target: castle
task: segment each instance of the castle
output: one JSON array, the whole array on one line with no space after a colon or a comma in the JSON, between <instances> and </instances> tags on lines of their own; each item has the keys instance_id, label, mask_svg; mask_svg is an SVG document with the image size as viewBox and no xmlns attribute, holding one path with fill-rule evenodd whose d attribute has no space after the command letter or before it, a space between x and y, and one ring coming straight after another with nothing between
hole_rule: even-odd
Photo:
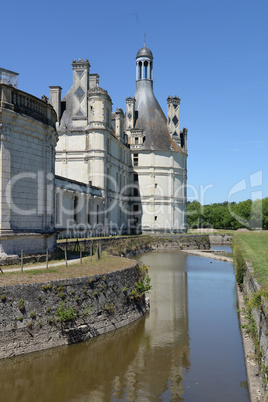
<instances>
[{"instance_id":1,"label":"castle","mask_svg":"<svg viewBox=\"0 0 268 402\"><path fill-rule=\"evenodd\" d=\"M73 85L62 99L60 86L50 86L50 100L43 96L41 100L15 88L16 74L0 68L0 151L1 155L0 178L0 255L18 254L22 247L26 253L42 252L46 248L52 250L55 245L56 232L63 236L78 236L78 232L88 236L133 233L177 233L186 231L187 133L187 129L180 129L180 98L169 96L167 100L168 114L166 118L153 92L153 54L145 45L138 52L136 58L136 91L134 96L126 98L126 113L121 108L112 113L112 101L107 91L99 87L99 75L90 73L90 64L88 60L74 60L72 64L73 74Z\"/></svg>"}]
</instances>

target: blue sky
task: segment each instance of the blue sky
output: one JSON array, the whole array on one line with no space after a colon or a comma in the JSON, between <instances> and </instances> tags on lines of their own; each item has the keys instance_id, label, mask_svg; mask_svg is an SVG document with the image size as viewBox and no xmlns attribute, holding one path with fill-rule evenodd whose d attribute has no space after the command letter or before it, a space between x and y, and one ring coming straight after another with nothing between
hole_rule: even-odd
<instances>
[{"instance_id":1,"label":"blue sky","mask_svg":"<svg viewBox=\"0 0 268 402\"><path fill-rule=\"evenodd\" d=\"M91 72L100 74L100 86L107 89L113 101L114 109L121 106L125 111L125 98L135 94L135 59L137 51L143 46L144 35L146 31L146 45L152 50L154 57L154 92L165 113L167 109L166 102L167 95L178 95L181 99L181 127L188 127L188 200L198 199L202 204L227 201L237 201L268 196L268 164L267 160L268 132L268 4L267 0L171 0L167 2L155 0L118 1L54 0L39 1L33 0L15 1L1 3L1 37L0 66L19 73L19 88L38 97L44 94L49 95L49 85L61 85L64 95L72 84L72 59L88 58L91 64Z\"/></svg>"}]
</instances>

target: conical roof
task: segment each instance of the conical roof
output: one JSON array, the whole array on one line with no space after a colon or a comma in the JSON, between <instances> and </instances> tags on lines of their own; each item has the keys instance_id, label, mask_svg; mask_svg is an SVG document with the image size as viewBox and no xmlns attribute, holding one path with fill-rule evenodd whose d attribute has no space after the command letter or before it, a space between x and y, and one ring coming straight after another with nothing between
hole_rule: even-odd
<instances>
[{"instance_id":1,"label":"conical roof","mask_svg":"<svg viewBox=\"0 0 268 402\"><path fill-rule=\"evenodd\" d=\"M148 80L139 80L136 84L135 102L136 118L135 128L143 130L143 136L145 137L143 149L148 150L152 150L179 151L175 143L170 136L167 126L167 120L153 92L152 81Z\"/></svg>"}]
</instances>

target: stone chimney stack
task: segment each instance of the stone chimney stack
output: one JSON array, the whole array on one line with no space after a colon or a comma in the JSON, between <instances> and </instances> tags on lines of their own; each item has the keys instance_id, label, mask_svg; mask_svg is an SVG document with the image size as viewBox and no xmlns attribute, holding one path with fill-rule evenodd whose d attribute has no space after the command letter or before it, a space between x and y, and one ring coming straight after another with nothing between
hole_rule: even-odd
<instances>
[{"instance_id":1,"label":"stone chimney stack","mask_svg":"<svg viewBox=\"0 0 268 402\"><path fill-rule=\"evenodd\" d=\"M61 92L62 88L59 86L50 86L50 102L49 102L53 107L57 114L57 120L58 124L60 122L61 114Z\"/></svg>"},{"instance_id":2,"label":"stone chimney stack","mask_svg":"<svg viewBox=\"0 0 268 402\"><path fill-rule=\"evenodd\" d=\"M126 99L126 130L130 130L134 128L135 122L135 98L129 97L127 98Z\"/></svg>"},{"instance_id":3,"label":"stone chimney stack","mask_svg":"<svg viewBox=\"0 0 268 402\"><path fill-rule=\"evenodd\" d=\"M87 121L87 92L89 88L89 76L90 64L87 58L84 62L81 58L77 60L73 60L72 67L73 65L73 95L74 93L73 102L73 125L76 120L85 120L85 125Z\"/></svg>"},{"instance_id":4,"label":"stone chimney stack","mask_svg":"<svg viewBox=\"0 0 268 402\"><path fill-rule=\"evenodd\" d=\"M116 110L115 115L115 134L119 141L124 142L124 114L122 109L120 108Z\"/></svg>"},{"instance_id":5,"label":"stone chimney stack","mask_svg":"<svg viewBox=\"0 0 268 402\"><path fill-rule=\"evenodd\" d=\"M167 99L168 115L168 119L167 124L170 135L173 140L180 146L181 146L180 133L180 98L176 96L174 97L169 96Z\"/></svg>"}]
</instances>

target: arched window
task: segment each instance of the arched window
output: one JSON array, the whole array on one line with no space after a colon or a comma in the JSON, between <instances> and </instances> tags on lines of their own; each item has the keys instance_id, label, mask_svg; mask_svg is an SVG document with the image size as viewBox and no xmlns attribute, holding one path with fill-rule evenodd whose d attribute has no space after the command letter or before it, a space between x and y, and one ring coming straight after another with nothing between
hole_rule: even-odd
<instances>
[{"instance_id":1,"label":"arched window","mask_svg":"<svg viewBox=\"0 0 268 402\"><path fill-rule=\"evenodd\" d=\"M147 79L148 77L148 63L146 60L144 63L145 72L144 73L144 78Z\"/></svg>"},{"instance_id":2,"label":"arched window","mask_svg":"<svg viewBox=\"0 0 268 402\"><path fill-rule=\"evenodd\" d=\"M142 77L142 63L140 60L139 65L139 79L143 78Z\"/></svg>"}]
</instances>

